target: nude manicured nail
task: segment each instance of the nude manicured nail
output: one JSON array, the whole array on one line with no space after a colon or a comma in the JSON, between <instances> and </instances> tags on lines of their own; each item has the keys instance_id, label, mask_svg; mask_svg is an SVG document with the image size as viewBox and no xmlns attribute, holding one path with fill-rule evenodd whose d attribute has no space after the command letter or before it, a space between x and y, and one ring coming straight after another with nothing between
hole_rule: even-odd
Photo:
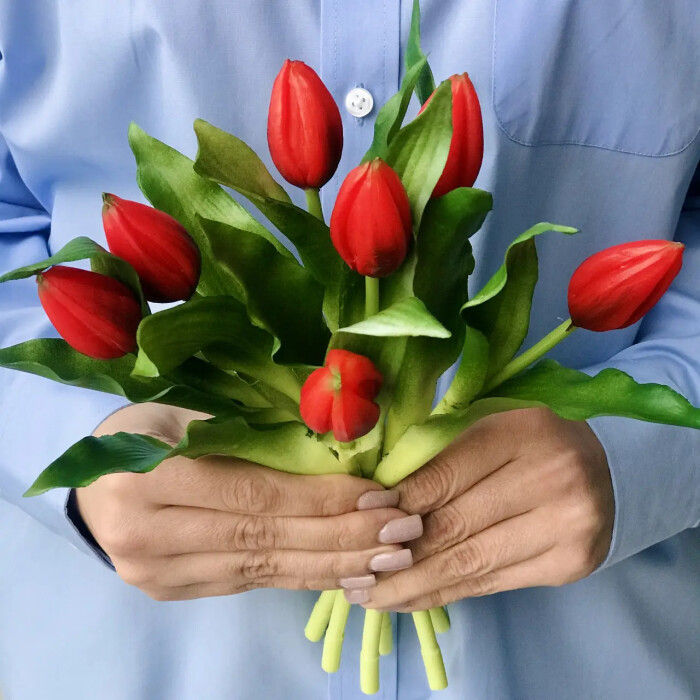
<instances>
[{"instance_id":1,"label":"nude manicured nail","mask_svg":"<svg viewBox=\"0 0 700 700\"><path fill-rule=\"evenodd\" d=\"M346 599L349 603L356 604L362 604L368 602L370 597L369 591L365 589L356 589L354 590L345 590L344 593Z\"/></svg>"},{"instance_id":2,"label":"nude manicured nail","mask_svg":"<svg viewBox=\"0 0 700 700\"><path fill-rule=\"evenodd\" d=\"M380 530L378 538L380 543L389 544L408 542L417 538L423 534L423 526L421 516L417 514L409 516L395 519L390 521Z\"/></svg>"},{"instance_id":3,"label":"nude manicured nail","mask_svg":"<svg viewBox=\"0 0 700 700\"><path fill-rule=\"evenodd\" d=\"M407 549L402 549L393 552L383 553L374 556L371 560L369 566L372 571L395 571L409 568L413 563L411 550Z\"/></svg>"},{"instance_id":4,"label":"nude manicured nail","mask_svg":"<svg viewBox=\"0 0 700 700\"><path fill-rule=\"evenodd\" d=\"M370 491L360 496L357 502L357 510L367 510L379 508L394 507L398 506L399 500L399 492L390 490L376 491Z\"/></svg>"},{"instance_id":5,"label":"nude manicured nail","mask_svg":"<svg viewBox=\"0 0 700 700\"><path fill-rule=\"evenodd\" d=\"M355 589L368 588L376 585L376 578L373 573L366 575L339 579L339 586L345 589Z\"/></svg>"}]
</instances>

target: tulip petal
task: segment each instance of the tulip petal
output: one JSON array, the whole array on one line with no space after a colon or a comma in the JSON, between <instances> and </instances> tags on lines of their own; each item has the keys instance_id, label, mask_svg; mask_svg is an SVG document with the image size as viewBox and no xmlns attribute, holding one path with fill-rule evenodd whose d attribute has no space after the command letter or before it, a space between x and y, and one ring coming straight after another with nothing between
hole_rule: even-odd
<instances>
[{"instance_id":1,"label":"tulip petal","mask_svg":"<svg viewBox=\"0 0 700 700\"><path fill-rule=\"evenodd\" d=\"M380 407L373 402L348 390L338 392L333 403L332 417L333 433L336 440L343 442L349 442L365 435L376 425L380 414Z\"/></svg>"}]
</instances>

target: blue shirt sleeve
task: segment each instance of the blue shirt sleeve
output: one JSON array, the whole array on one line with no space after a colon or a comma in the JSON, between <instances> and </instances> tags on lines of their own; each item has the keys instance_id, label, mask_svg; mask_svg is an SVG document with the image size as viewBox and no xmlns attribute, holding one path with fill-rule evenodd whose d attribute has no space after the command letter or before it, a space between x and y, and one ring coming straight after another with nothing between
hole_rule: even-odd
<instances>
[{"instance_id":1,"label":"blue shirt sleeve","mask_svg":"<svg viewBox=\"0 0 700 700\"><path fill-rule=\"evenodd\" d=\"M606 451L613 484L616 513L611 547L603 568L611 565L687 529L700 525L700 430L648 423L617 417L605 417L588 421ZM700 167L689 188L674 239L686 245L683 268L667 293L645 318L640 327L636 343L618 354L609 361L586 370L593 375L606 367L615 367L628 373L639 382L667 384L686 397L696 406L700 405Z\"/></svg>"},{"instance_id":2,"label":"blue shirt sleeve","mask_svg":"<svg viewBox=\"0 0 700 700\"><path fill-rule=\"evenodd\" d=\"M35 498L23 498L22 494L46 466L76 441L92 432L105 416L127 403L124 398L58 384L37 376L0 368L0 497L20 508L58 535L68 539L72 545L101 561L105 559L87 541L66 515L67 489L58 489ZM50 253L50 216L23 184L5 140L0 135L0 274L20 266L46 258ZM56 336L39 303L34 278L0 284L0 346L5 347L34 338Z\"/></svg>"}]
</instances>

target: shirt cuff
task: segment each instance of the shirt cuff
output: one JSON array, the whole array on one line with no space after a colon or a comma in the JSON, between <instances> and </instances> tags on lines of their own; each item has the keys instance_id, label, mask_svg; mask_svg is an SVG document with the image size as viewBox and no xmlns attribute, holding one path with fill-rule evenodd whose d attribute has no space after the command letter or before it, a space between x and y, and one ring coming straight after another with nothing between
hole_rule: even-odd
<instances>
[{"instance_id":1,"label":"shirt cuff","mask_svg":"<svg viewBox=\"0 0 700 700\"><path fill-rule=\"evenodd\" d=\"M70 489L66 501L64 512L66 517L72 526L75 532L81 537L84 544L88 549L106 565L114 571L116 570L110 558L98 543L85 523L81 515L77 504L76 489Z\"/></svg>"}]
</instances>

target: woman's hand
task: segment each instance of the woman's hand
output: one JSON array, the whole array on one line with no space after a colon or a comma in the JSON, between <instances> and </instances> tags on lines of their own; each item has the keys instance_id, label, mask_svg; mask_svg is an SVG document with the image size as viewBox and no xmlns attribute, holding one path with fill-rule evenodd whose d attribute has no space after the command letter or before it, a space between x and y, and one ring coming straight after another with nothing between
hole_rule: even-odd
<instances>
[{"instance_id":1,"label":"woman's hand","mask_svg":"<svg viewBox=\"0 0 700 700\"><path fill-rule=\"evenodd\" d=\"M350 599L371 608L409 612L431 608L464 598L531 586L555 586L575 581L592 573L606 556L610 545L614 515L613 491L604 450L587 423L562 420L546 409L528 409L493 415L475 424L438 457L396 487L401 495L399 506L404 512L424 515L424 535L412 544L414 567L384 578L375 588L348 593Z\"/></svg>"},{"instance_id":2,"label":"woman's hand","mask_svg":"<svg viewBox=\"0 0 700 700\"><path fill-rule=\"evenodd\" d=\"M406 519L405 513L397 509L398 492L384 490L372 481L344 475L322 476L295 476L231 458L211 457L194 460L178 457L166 461L149 474L117 474L103 476L91 485L77 490L77 504L87 527L112 560L120 577L157 600L177 600L232 594L260 587L300 589L338 589L340 578L347 586L359 583L343 579L359 577L362 584L374 582L373 570L394 570L411 565L411 552L392 544L420 534L420 518ZM189 421L208 417L192 411L154 404L130 405L107 418L94 434L101 435L125 431L149 434L173 445L181 438Z\"/></svg>"}]
</instances>

